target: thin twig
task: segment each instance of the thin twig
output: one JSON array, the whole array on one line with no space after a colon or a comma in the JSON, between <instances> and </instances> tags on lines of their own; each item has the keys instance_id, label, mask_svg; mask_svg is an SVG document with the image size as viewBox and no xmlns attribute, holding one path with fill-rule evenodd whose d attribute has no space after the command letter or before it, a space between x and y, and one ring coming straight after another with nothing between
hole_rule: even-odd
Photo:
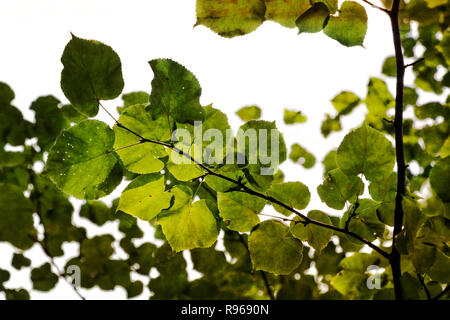
<instances>
[{"instance_id":1,"label":"thin twig","mask_svg":"<svg viewBox=\"0 0 450 320\"><path fill-rule=\"evenodd\" d=\"M389 10L380 6L376 5L371 2L367 0L361 0L366 3L374 8L375 8L389 14L390 12Z\"/></svg>"},{"instance_id":2,"label":"thin twig","mask_svg":"<svg viewBox=\"0 0 450 320\"><path fill-rule=\"evenodd\" d=\"M431 296L430 292L427 287L423 278L421 275L422 274L417 273L417 278L418 276L419 281L423 287L426 293L428 301L429 300L431 300Z\"/></svg>"},{"instance_id":3,"label":"thin twig","mask_svg":"<svg viewBox=\"0 0 450 320\"><path fill-rule=\"evenodd\" d=\"M80 293L78 289L66 276L59 268L55 261L54 261L53 257L44 243L33 236L30 236L33 241L38 244L39 244L43 251L45 253L54 269L56 270L58 277L62 279L70 285L74 291L82 300L86 300L86 298Z\"/></svg>"},{"instance_id":4,"label":"thin twig","mask_svg":"<svg viewBox=\"0 0 450 320\"><path fill-rule=\"evenodd\" d=\"M447 284L443 291L433 298L431 299L434 300L438 300L442 297L448 292L449 292L450 288L450 285L448 284Z\"/></svg>"},{"instance_id":5,"label":"thin twig","mask_svg":"<svg viewBox=\"0 0 450 320\"><path fill-rule=\"evenodd\" d=\"M405 69L409 67L413 66L422 62L426 59L425 58L421 58L411 63L405 65L404 67Z\"/></svg>"},{"instance_id":6,"label":"thin twig","mask_svg":"<svg viewBox=\"0 0 450 320\"><path fill-rule=\"evenodd\" d=\"M349 226L350 222L352 219L356 214L356 210L357 210L359 206L359 202L356 202L354 205L354 207L352 212L349 216L345 223L345 225L344 230L350 231L349 230Z\"/></svg>"}]
</instances>

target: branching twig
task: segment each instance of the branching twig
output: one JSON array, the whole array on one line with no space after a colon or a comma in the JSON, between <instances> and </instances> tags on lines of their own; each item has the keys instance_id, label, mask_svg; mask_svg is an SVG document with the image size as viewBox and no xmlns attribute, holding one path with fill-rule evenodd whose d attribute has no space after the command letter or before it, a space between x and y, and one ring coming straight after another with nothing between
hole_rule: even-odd
<instances>
[{"instance_id":1,"label":"branching twig","mask_svg":"<svg viewBox=\"0 0 450 320\"><path fill-rule=\"evenodd\" d=\"M236 180L216 172L194 158L189 154L184 152L176 147L172 144L164 142L148 139L129 128L116 121L117 126L133 134L143 142L158 144L170 149L185 157L205 171L205 173L222 179L230 182L236 185L236 191L243 192L266 200L274 204L276 204L304 219L300 222L305 225L312 224L348 235L362 242L387 259L389 259L389 254L369 241L354 233L347 230L312 219L286 204L272 197L254 190L248 187L240 180Z\"/></svg>"}]
</instances>

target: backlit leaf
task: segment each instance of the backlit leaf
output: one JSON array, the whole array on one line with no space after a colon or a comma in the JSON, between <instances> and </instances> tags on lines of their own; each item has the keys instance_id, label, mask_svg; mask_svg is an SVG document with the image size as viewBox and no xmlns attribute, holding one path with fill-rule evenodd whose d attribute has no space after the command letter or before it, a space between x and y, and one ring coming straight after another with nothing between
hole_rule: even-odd
<instances>
[{"instance_id":1,"label":"backlit leaf","mask_svg":"<svg viewBox=\"0 0 450 320\"><path fill-rule=\"evenodd\" d=\"M336 158L338 167L347 175L356 175L362 172L369 181L382 179L390 174L393 170L395 158L394 155L394 150L390 141L381 133L365 125L354 130L345 136L341 144L338 149Z\"/></svg>"},{"instance_id":2,"label":"backlit leaf","mask_svg":"<svg viewBox=\"0 0 450 320\"><path fill-rule=\"evenodd\" d=\"M362 45L367 31L367 15L364 7L357 3L352 1L346 1L341 4L338 16L331 16L327 25L324 30L325 34L346 46L353 46Z\"/></svg>"},{"instance_id":3,"label":"backlit leaf","mask_svg":"<svg viewBox=\"0 0 450 320\"><path fill-rule=\"evenodd\" d=\"M300 241L292 237L288 227L278 221L270 220L261 223L249 236L248 246L253 266L257 270L261 270L281 275L290 274L300 263L302 259L302 252L303 246Z\"/></svg>"},{"instance_id":4,"label":"backlit leaf","mask_svg":"<svg viewBox=\"0 0 450 320\"><path fill-rule=\"evenodd\" d=\"M124 84L122 75L120 58L112 48L98 41L82 39L72 35L72 38L67 45L64 50L61 60L64 66L61 76L61 88L68 99L77 110L93 118L98 113L100 100L109 100L118 97L122 91Z\"/></svg>"},{"instance_id":5,"label":"backlit leaf","mask_svg":"<svg viewBox=\"0 0 450 320\"><path fill-rule=\"evenodd\" d=\"M50 178L62 191L81 199L95 199L109 194L119 184L122 179L122 174L120 166L116 169L118 164L115 156L112 152L114 141L114 133L105 123L95 120L87 120L62 132L55 144L50 151L46 165L45 171Z\"/></svg>"}]
</instances>

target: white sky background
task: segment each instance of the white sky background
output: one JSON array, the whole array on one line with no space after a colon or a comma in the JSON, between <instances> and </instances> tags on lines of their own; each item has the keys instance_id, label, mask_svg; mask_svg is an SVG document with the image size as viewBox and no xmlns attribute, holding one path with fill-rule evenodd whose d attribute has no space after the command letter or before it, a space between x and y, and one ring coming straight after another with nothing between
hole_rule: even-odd
<instances>
[{"instance_id":1,"label":"white sky background","mask_svg":"<svg viewBox=\"0 0 450 320\"><path fill-rule=\"evenodd\" d=\"M286 29L273 22L265 22L257 31L242 37L224 39L203 26L195 27L195 0L0 0L0 80L9 84L17 94L13 104L23 111L27 119L33 119L34 115L28 108L38 96L52 94L63 102L67 102L59 86L61 67L60 58L71 32L82 38L99 40L111 46L121 57L125 84L124 93L140 90L149 91L153 75L147 61L156 58L170 58L183 64L196 75L203 89L201 103L205 105L212 103L227 114L234 131L242 124L235 112L242 106L256 104L263 109L262 119L275 120L289 147L296 141L316 156L316 167L308 170L288 160L282 167L288 181L301 181L309 186L312 196L308 209L321 209L329 213L335 213L322 204L315 189L322 181L322 159L329 150L336 148L348 130L359 125L364 115L362 106L355 115L344 117L342 132L333 134L326 140L321 136L320 127L326 113L335 113L330 101L341 90L350 90L364 98L368 81L371 76L380 76L383 60L393 53L393 48L389 20L386 14L366 6L369 17L369 25L364 47L347 48L322 34L298 34L296 29ZM16 271L9 266L14 251L10 245L0 243L0 268L12 270L12 278L6 286L31 288L28 270ZM56 289L49 293L31 292L31 299L77 299L76 295L66 283L60 281ZM282 121L284 108L301 110L308 118L307 123L287 127ZM127 297L121 287L109 293L98 289L88 292L81 290L88 299L104 298L119 299ZM110 230L111 225L100 228L76 216L75 222L88 227L88 234L92 236ZM27 256L32 258L34 268L48 261L35 245ZM114 113L121 100L103 102L105 106ZM98 118L112 125L112 121L101 109ZM76 252L74 245L65 245L67 257ZM107 202L121 194L117 192L107 198ZM61 267L66 259L55 259Z\"/></svg>"}]
</instances>

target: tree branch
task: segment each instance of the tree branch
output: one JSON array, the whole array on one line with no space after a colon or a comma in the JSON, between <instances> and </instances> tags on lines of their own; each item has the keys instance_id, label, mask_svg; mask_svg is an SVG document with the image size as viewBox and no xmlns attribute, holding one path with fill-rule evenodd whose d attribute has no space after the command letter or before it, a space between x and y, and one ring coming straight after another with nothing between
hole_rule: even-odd
<instances>
[{"instance_id":1,"label":"tree branch","mask_svg":"<svg viewBox=\"0 0 450 320\"><path fill-rule=\"evenodd\" d=\"M172 144L164 142L148 139L123 125L113 118L116 122L117 126L133 134L142 142L146 142L161 145L170 149L185 157L205 171L205 173L209 174L230 182L237 186L236 191L244 192L248 194L256 196L278 205L302 218L303 225L312 224L345 234L354 238L362 242L385 258L389 259L389 254L369 241L350 231L312 219L284 203L272 197L256 191L248 187L239 180L236 180L216 172L206 166L188 154L179 149Z\"/></svg>"},{"instance_id":2,"label":"tree branch","mask_svg":"<svg viewBox=\"0 0 450 320\"><path fill-rule=\"evenodd\" d=\"M395 296L397 300L402 300L403 297L400 278L401 278L401 259L400 254L396 246L397 238L402 230L403 224L403 214L402 201L405 193L406 169L403 141L403 105L404 83L404 75L405 69L399 23L399 14L400 0L394 0L389 14L390 18L394 44L397 74L395 109L394 127L395 133L395 141L397 168L397 187L395 203L394 220L394 227L392 249L389 261L391 265L393 277Z\"/></svg>"}]
</instances>

